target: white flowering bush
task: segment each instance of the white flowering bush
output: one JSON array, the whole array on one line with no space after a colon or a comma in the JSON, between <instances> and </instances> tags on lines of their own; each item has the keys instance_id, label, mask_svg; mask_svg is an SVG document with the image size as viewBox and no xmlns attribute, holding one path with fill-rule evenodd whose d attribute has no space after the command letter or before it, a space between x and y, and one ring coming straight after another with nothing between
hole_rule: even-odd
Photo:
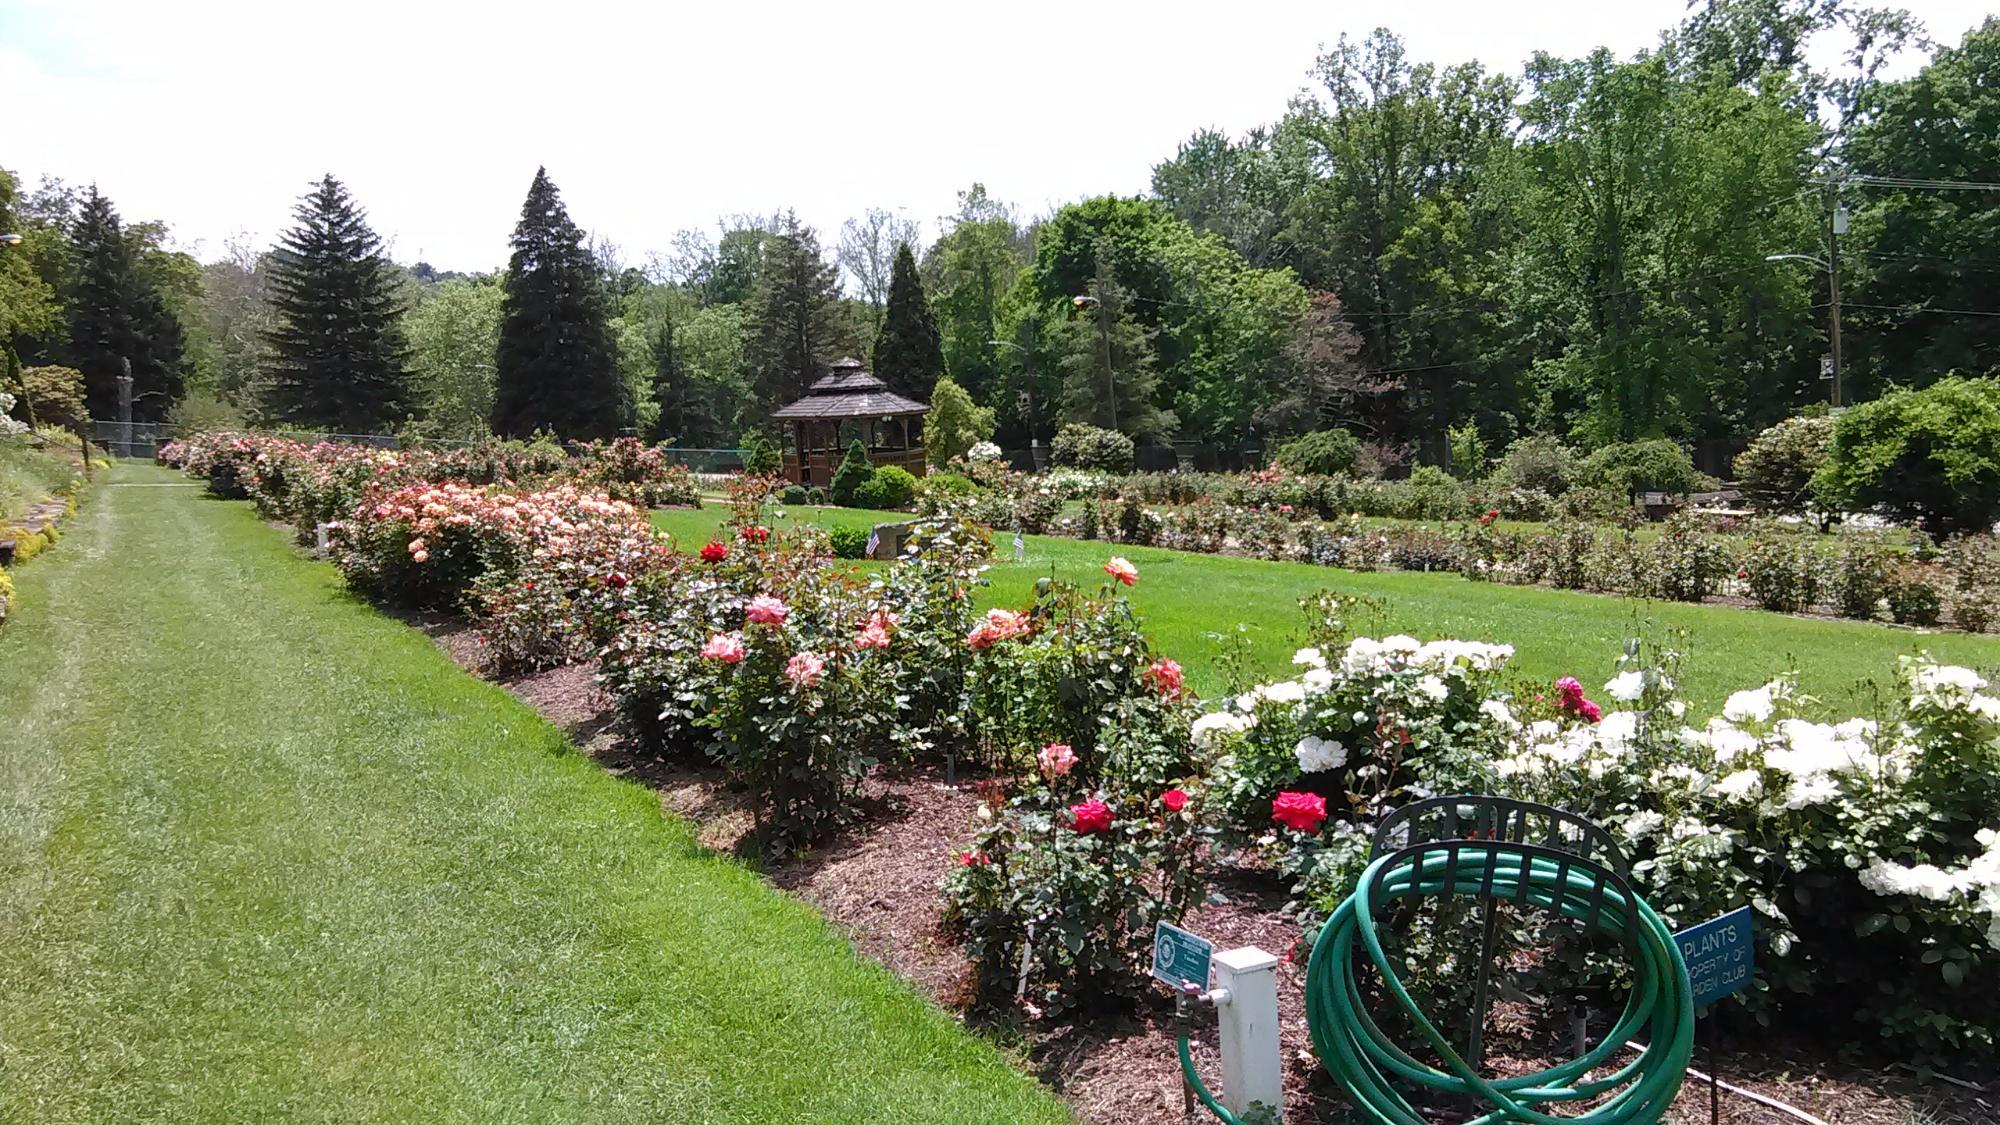
<instances>
[{"instance_id":1,"label":"white flowering bush","mask_svg":"<svg viewBox=\"0 0 2000 1125\"><path fill-rule=\"evenodd\" d=\"M1506 647L1397 638L1356 640L1337 656L1302 650L1300 676L1249 691L1193 723L1195 749L1211 759L1210 799L1234 827L1282 848L1282 866L1299 877L1304 919L1324 918L1351 889L1364 863L1375 819L1390 808L1437 792L1495 793L1567 808L1607 826L1623 841L1639 890L1677 928L1749 904L1762 940L1757 989L1746 1000L1760 1019L1822 1030L1853 1026L1856 1038L1889 1037L1923 1058L1991 1056L2000 1022L2000 698L1979 673L1914 656L1902 662L1902 692L1876 715L1832 719L1787 677L1732 694L1718 717L1693 723L1674 691L1678 657L1626 658L1593 703L1574 679L1518 700L1499 689ZM1272 830L1269 801L1295 787L1326 795L1331 816L1311 832ZM1565 968L1559 956L1543 967L1554 980Z\"/></svg>"},{"instance_id":2,"label":"white flowering bush","mask_svg":"<svg viewBox=\"0 0 2000 1125\"><path fill-rule=\"evenodd\" d=\"M1194 722L1191 735L1197 751L1212 761L1210 795L1229 827L1254 838L1271 830L1274 800L1282 793L1301 788L1373 815L1384 797L1407 790L1412 781L1403 763L1418 752L1483 754L1497 747L1503 730L1481 705L1495 695L1498 674L1512 654L1510 646L1448 640L1425 643L1400 635L1383 639L1357 638L1331 657L1319 648L1300 649L1293 659L1299 676L1254 687Z\"/></svg>"}]
</instances>

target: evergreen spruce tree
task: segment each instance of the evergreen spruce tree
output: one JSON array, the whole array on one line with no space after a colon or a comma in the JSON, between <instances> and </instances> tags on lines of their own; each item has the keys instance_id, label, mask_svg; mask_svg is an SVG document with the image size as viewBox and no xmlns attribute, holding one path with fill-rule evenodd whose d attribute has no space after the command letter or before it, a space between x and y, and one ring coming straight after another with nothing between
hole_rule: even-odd
<instances>
[{"instance_id":1,"label":"evergreen spruce tree","mask_svg":"<svg viewBox=\"0 0 2000 1125\"><path fill-rule=\"evenodd\" d=\"M275 319L266 334L271 351L260 396L264 412L284 423L350 433L389 433L405 418L411 404L408 348L402 325L404 309L392 264L381 253L382 243L341 183L328 174L293 208L294 224L271 255L271 304Z\"/></svg>"},{"instance_id":2,"label":"evergreen spruce tree","mask_svg":"<svg viewBox=\"0 0 2000 1125\"><path fill-rule=\"evenodd\" d=\"M843 459L829 482L829 499L836 505L853 506L856 492L873 474L874 468L863 443L857 438L852 442Z\"/></svg>"},{"instance_id":3,"label":"evergreen spruce tree","mask_svg":"<svg viewBox=\"0 0 2000 1125\"><path fill-rule=\"evenodd\" d=\"M1178 417L1157 405L1158 377L1152 330L1139 323L1132 311L1129 291L1117 283L1109 265L1099 257L1088 297L1077 300L1078 314L1063 324L1059 344L1065 419L1119 431L1138 439L1160 441L1170 437L1178 426Z\"/></svg>"},{"instance_id":4,"label":"evergreen spruce tree","mask_svg":"<svg viewBox=\"0 0 2000 1125\"><path fill-rule=\"evenodd\" d=\"M658 413L652 436L655 441L674 441L685 447L702 447L718 437L712 403L704 385L700 384L677 337L679 327L675 312L670 307L662 320L651 345L654 362L652 390Z\"/></svg>"},{"instance_id":5,"label":"evergreen spruce tree","mask_svg":"<svg viewBox=\"0 0 2000 1125\"><path fill-rule=\"evenodd\" d=\"M780 231L767 237L764 248L765 257L745 334L745 357L753 376L752 422L767 419L771 413L801 396L811 383L824 374L836 348L847 343L841 323L836 269L824 258L815 233L788 214Z\"/></svg>"},{"instance_id":6,"label":"evergreen spruce tree","mask_svg":"<svg viewBox=\"0 0 2000 1125\"><path fill-rule=\"evenodd\" d=\"M618 372L616 342L609 326L609 306L600 270L544 169L538 168L512 239L513 250L505 280L502 320L497 353L493 429L497 435L525 437L545 428L564 438L589 439L615 436L633 414L630 396Z\"/></svg>"},{"instance_id":7,"label":"evergreen spruce tree","mask_svg":"<svg viewBox=\"0 0 2000 1125\"><path fill-rule=\"evenodd\" d=\"M91 416L102 421L117 418L118 380L128 360L133 378L133 418L153 421L163 416L183 387L183 336L181 326L164 300L139 269L136 250L110 201L98 194L93 185L72 231L70 250L74 271L67 295L69 341L63 353L68 365L84 373L86 399Z\"/></svg>"},{"instance_id":8,"label":"evergreen spruce tree","mask_svg":"<svg viewBox=\"0 0 2000 1125\"><path fill-rule=\"evenodd\" d=\"M873 348L873 370L896 394L927 402L944 366L940 331L930 310L910 247L906 242L899 245L893 264L883 320Z\"/></svg>"}]
</instances>

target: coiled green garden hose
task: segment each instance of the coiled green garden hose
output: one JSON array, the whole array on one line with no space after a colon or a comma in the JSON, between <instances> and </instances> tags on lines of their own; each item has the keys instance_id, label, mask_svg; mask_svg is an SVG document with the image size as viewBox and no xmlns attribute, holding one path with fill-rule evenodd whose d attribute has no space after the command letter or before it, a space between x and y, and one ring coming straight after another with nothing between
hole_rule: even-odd
<instances>
[{"instance_id":1,"label":"coiled green garden hose","mask_svg":"<svg viewBox=\"0 0 2000 1125\"><path fill-rule=\"evenodd\" d=\"M1425 1120L1391 1083L1392 1077L1445 1094L1475 1096L1495 1108L1471 1125L1524 1122L1540 1125L1646 1125L1661 1120L1682 1084L1691 1054L1695 1016L1685 964L1665 924L1643 900L1607 882L1599 869L1583 860L1559 860L1503 842L1385 856L1369 866L1356 889L1322 928L1308 963L1306 989L1308 1023L1318 1055L1354 1106L1382 1125L1425 1125ZM1393 969L1375 931L1370 902L1446 893L1517 899L1594 926L1601 932L1624 936L1630 913L1637 945L1632 987L1616 1026L1586 1055L1537 1073L1489 1081L1470 1067L1416 1004ZM1355 976L1353 950L1358 937L1388 992L1450 1069L1441 1071L1417 1060L1389 1039L1367 1012L1362 988ZM1217 1103L1195 1072L1184 1036L1178 1047L1184 1073L1203 1102L1227 1125L1244 1124ZM1596 1077L1588 1077L1642 1034L1648 1045L1636 1060ZM1538 1106L1600 1098L1605 1101L1579 1116L1552 1116Z\"/></svg>"}]
</instances>

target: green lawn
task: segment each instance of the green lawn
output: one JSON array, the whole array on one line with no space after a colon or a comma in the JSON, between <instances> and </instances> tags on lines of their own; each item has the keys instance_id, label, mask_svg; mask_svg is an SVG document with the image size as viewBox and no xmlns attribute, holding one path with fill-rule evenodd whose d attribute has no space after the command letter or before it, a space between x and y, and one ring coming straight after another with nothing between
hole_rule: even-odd
<instances>
[{"instance_id":1,"label":"green lawn","mask_svg":"<svg viewBox=\"0 0 2000 1125\"><path fill-rule=\"evenodd\" d=\"M647 789L609 776L512 696L461 673L423 635L346 595L331 567L302 560L245 505L210 501L182 477L130 463L113 470L57 549L21 571L18 613L0 632L0 1113L9 1122L538 1122L1063 1121L1068 1113L1057 1100L878 967L865 963L814 913L735 864L704 853Z\"/></svg>"},{"instance_id":2,"label":"green lawn","mask_svg":"<svg viewBox=\"0 0 2000 1125\"><path fill-rule=\"evenodd\" d=\"M1987 668L2000 666L2000 637L1919 633L1885 625L1799 618L1746 609L1651 601L1470 582L1455 574L1372 573L1038 536L1026 537L1026 562L1012 563L1011 538L1001 534L985 603L1012 605L1028 601L1035 578L1050 574L1088 584L1102 581L1101 565L1112 554L1126 555L1141 569L1141 581L1130 593L1157 647L1186 665L1196 689L1211 694L1223 688L1211 635L1246 627L1256 661L1268 674L1286 671L1304 619L1297 608L1299 600L1325 587L1380 600L1382 609L1355 622L1364 631L1506 642L1517 648L1513 670L1543 680L1573 673L1593 692L1612 674L1626 637L1639 633L1664 640L1675 629L1688 636L1685 686L1691 706L1702 712L1717 712L1727 694L1788 670L1798 672L1803 688L1835 707L1867 707L1861 684L1891 684L1898 655L1926 648L1941 659ZM725 508L656 511L653 522L693 550L728 516ZM863 526L900 517L892 513L800 508L787 510L788 519Z\"/></svg>"}]
</instances>

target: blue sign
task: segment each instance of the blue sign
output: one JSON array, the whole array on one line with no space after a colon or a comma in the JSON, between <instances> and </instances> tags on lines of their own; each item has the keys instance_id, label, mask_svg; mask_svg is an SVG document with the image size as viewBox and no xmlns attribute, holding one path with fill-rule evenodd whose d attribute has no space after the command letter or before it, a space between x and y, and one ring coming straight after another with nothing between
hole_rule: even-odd
<instances>
[{"instance_id":1,"label":"blue sign","mask_svg":"<svg viewBox=\"0 0 2000 1125\"><path fill-rule=\"evenodd\" d=\"M1674 937L1687 967L1694 1003L1697 1007L1709 1004L1747 988L1751 982L1754 958L1753 913L1748 906L1676 933Z\"/></svg>"},{"instance_id":2,"label":"blue sign","mask_svg":"<svg viewBox=\"0 0 2000 1125\"><path fill-rule=\"evenodd\" d=\"M1188 983L1205 990L1209 979L1213 949L1213 943L1190 932L1162 921L1157 923L1151 975L1178 991Z\"/></svg>"}]
</instances>

